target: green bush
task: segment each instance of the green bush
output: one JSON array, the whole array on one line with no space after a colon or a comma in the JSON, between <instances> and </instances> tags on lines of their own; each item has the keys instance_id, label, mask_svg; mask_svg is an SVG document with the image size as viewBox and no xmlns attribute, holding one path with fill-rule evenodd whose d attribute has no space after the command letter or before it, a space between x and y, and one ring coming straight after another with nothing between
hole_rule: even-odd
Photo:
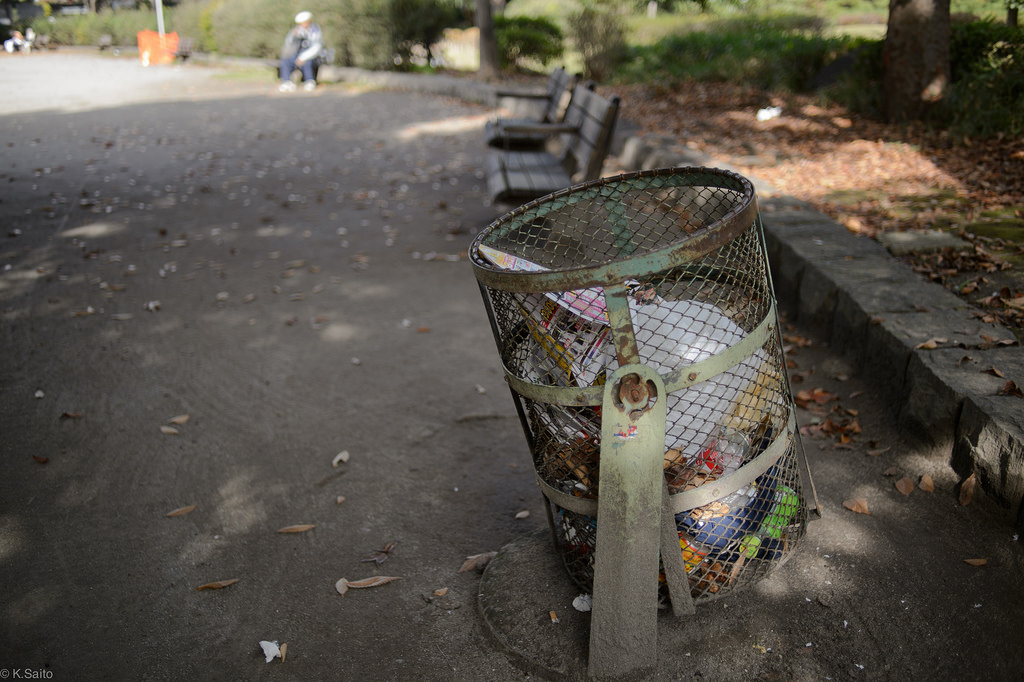
<instances>
[{"instance_id":1,"label":"green bush","mask_svg":"<svg viewBox=\"0 0 1024 682\"><path fill-rule=\"evenodd\" d=\"M39 35L49 35L52 43L58 45L98 45L101 35L111 35L113 45L128 46L137 45L137 32L144 30L157 30L156 15L150 11L118 11L104 10L95 14L68 15L57 18L38 17L31 24L32 29Z\"/></svg>"},{"instance_id":2,"label":"green bush","mask_svg":"<svg viewBox=\"0 0 1024 682\"><path fill-rule=\"evenodd\" d=\"M851 48L854 39L842 37L829 38L822 35L820 21L800 17L782 17L721 21L707 24L705 30L667 37L651 45L634 47L618 71L621 80L643 79L666 81L686 79L741 82L765 89L781 88L800 92L808 89L814 77L824 66Z\"/></svg>"},{"instance_id":3,"label":"green bush","mask_svg":"<svg viewBox=\"0 0 1024 682\"><path fill-rule=\"evenodd\" d=\"M990 137L1001 135L1016 137L1024 134L1024 30L991 21L982 21L967 24L953 23L951 34L951 55L952 85L945 106L951 128L958 133L969 136Z\"/></svg>"},{"instance_id":4,"label":"green bush","mask_svg":"<svg viewBox=\"0 0 1024 682\"><path fill-rule=\"evenodd\" d=\"M605 80L621 62L626 52L625 26L621 16L607 8L586 3L580 11L570 17L570 30L577 50L582 54L584 76L595 81Z\"/></svg>"},{"instance_id":5,"label":"green bush","mask_svg":"<svg viewBox=\"0 0 1024 682\"><path fill-rule=\"evenodd\" d=\"M545 18L496 16L494 20L494 27L499 56L503 68L533 63L539 63L542 67L554 60L561 58L564 49L562 31L551 21Z\"/></svg>"}]
</instances>

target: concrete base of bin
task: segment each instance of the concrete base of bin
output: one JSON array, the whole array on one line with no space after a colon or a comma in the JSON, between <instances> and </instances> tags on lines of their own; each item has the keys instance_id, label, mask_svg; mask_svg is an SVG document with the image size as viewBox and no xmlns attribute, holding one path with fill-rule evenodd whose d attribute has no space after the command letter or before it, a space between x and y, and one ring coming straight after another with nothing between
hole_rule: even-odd
<instances>
[{"instance_id":1,"label":"concrete base of bin","mask_svg":"<svg viewBox=\"0 0 1024 682\"><path fill-rule=\"evenodd\" d=\"M479 607L489 633L500 647L513 657L514 664L526 671L549 679L570 680L583 680L587 678L590 614L577 611L571 604L581 591L573 584L552 545L550 529L545 528L510 543L501 549L485 570L480 584ZM552 622L551 611L559 622Z\"/></svg>"}]
</instances>

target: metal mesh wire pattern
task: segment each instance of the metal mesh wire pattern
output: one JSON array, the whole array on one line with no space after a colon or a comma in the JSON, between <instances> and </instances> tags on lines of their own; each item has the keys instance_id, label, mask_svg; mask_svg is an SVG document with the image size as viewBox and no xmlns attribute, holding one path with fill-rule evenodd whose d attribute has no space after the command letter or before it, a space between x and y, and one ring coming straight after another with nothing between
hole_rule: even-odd
<instances>
[{"instance_id":1,"label":"metal mesh wire pattern","mask_svg":"<svg viewBox=\"0 0 1024 682\"><path fill-rule=\"evenodd\" d=\"M741 176L713 169L688 168L638 172L578 185L524 205L493 223L475 239L469 252L492 323L500 356L523 422L539 483L553 504L552 532L570 577L586 591L592 586L597 516L585 502L599 498L602 394L606 376L623 364L642 363L659 372L667 387L664 476L676 506L676 521L691 593L697 600L719 596L759 578L787 557L804 530L807 515L796 453L791 401L753 186ZM690 505L683 500L715 487L722 494Z\"/></svg>"}]
</instances>

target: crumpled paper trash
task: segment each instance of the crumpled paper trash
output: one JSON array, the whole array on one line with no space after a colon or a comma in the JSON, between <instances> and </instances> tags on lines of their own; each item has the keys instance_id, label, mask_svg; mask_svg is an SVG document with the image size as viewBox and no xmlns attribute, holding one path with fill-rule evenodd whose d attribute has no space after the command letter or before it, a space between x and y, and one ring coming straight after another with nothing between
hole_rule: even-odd
<instances>
[{"instance_id":1,"label":"crumpled paper trash","mask_svg":"<svg viewBox=\"0 0 1024 682\"><path fill-rule=\"evenodd\" d=\"M266 662L269 663L275 658L281 657L281 651L277 641L260 641L259 643L265 656Z\"/></svg>"}]
</instances>

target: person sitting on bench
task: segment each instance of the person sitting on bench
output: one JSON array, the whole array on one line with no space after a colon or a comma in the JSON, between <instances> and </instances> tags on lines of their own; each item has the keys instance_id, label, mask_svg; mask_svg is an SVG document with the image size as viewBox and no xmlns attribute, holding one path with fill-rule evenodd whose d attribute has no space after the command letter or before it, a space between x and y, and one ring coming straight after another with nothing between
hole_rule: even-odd
<instances>
[{"instance_id":1,"label":"person sitting on bench","mask_svg":"<svg viewBox=\"0 0 1024 682\"><path fill-rule=\"evenodd\" d=\"M291 78L293 71L299 69L302 73L304 87L308 92L316 88L315 63L323 48L322 34L319 25L312 23L312 13L303 10L295 16L295 26L288 32L282 48L280 64L280 92L295 91L295 85Z\"/></svg>"}]
</instances>

